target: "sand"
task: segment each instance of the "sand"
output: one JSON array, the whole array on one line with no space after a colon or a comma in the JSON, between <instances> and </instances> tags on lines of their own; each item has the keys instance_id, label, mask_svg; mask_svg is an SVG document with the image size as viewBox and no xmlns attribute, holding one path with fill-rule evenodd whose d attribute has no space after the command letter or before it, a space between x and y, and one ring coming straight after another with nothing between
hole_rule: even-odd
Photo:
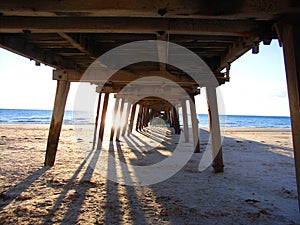
<instances>
[{"instance_id":1,"label":"sand","mask_svg":"<svg viewBox=\"0 0 300 225\"><path fill-rule=\"evenodd\" d=\"M298 207L293 155L290 129L226 129L223 145L225 172L221 174L214 174L211 167L200 173L198 167L202 154L194 154L187 164L177 173L170 178L160 183L147 186L128 186L110 181L103 177L88 166L93 161L85 161L81 150L82 146L91 144L75 135L73 126L63 126L55 167L44 169L43 164L48 132L48 125L0 125L0 224L145 224L300 224L300 215ZM166 137L170 142L167 149L155 142L153 137L161 137L159 132L149 132L147 137L138 133L133 134L142 137L142 142L136 145L140 146L141 150L138 155L133 153L132 146L124 139L113 145L116 156L127 162L131 162L140 165L147 165L163 159L172 154L170 150L178 140L166 130ZM205 148L208 136L206 130L201 130L201 151ZM146 146L156 145L156 151Z\"/></svg>"}]
</instances>

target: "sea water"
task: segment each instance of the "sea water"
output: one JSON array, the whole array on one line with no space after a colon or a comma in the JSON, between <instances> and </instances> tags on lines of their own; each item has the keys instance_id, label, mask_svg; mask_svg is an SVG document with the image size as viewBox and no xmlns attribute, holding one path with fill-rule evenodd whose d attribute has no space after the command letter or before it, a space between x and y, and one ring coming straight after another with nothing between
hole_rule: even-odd
<instances>
[{"instance_id":1,"label":"sea water","mask_svg":"<svg viewBox=\"0 0 300 225\"><path fill-rule=\"evenodd\" d=\"M220 123L222 127L229 127L252 128L290 128L290 117L274 116L256 116L234 115L227 115L225 116L220 116ZM52 110L40 110L18 109L0 109L0 123L5 124L50 124L52 112ZM66 111L64 117L64 124L92 124L94 121L94 116L84 112L80 112ZM208 116L204 114L198 114L199 127L208 127ZM182 117L180 114L180 124L182 124Z\"/></svg>"}]
</instances>

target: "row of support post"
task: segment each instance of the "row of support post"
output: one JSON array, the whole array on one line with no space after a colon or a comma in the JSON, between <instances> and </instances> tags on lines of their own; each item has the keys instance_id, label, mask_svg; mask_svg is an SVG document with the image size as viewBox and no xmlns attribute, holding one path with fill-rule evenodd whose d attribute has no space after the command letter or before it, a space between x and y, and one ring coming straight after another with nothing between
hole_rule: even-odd
<instances>
[{"instance_id":1,"label":"row of support post","mask_svg":"<svg viewBox=\"0 0 300 225\"><path fill-rule=\"evenodd\" d=\"M287 24L282 24L279 28L278 34L279 38L283 45L284 49L284 53L290 108L292 128L294 153L299 203L300 206L300 125L300 44L298 40L300 39L300 30L299 25ZM57 88L52 117L50 126L46 152L45 166L53 166L54 164L62 125L65 106L70 85L70 81L59 80L57 83ZM216 101L215 88L212 88L207 90L207 94L209 105L209 122L213 148L217 148L214 146L219 146L220 138L220 132ZM198 133L198 123L195 113L194 104L190 104L191 110L193 137L195 145L195 151L198 152L199 144L196 140ZM109 94L105 93L102 111L99 134L99 140L103 139L106 112L109 96ZM222 152L221 149L214 149L214 152L218 152L213 164L215 172L223 172ZM136 109L136 104L132 106L128 134L133 130L133 122ZM147 116L147 112L143 114L143 106L140 106L137 126L136 130L141 129L141 121L142 116ZM183 120L184 124L185 138L188 140L187 120L185 116ZM119 103L116 100L115 115L116 117L116 110ZM170 115L167 112L167 119L171 121ZM185 106L183 106L183 111L186 111ZM112 136L113 138L114 129L112 129ZM101 100L99 95L99 101ZM194 97L192 99L194 102Z\"/></svg>"},{"instance_id":2,"label":"row of support post","mask_svg":"<svg viewBox=\"0 0 300 225\"><path fill-rule=\"evenodd\" d=\"M69 82L63 81L58 81L57 90L52 120L50 128L46 156L45 165L50 166L54 166L55 157L58 144L59 135L62 123L64 109L70 84ZM124 114L125 99L117 97L115 103L113 117L113 122L110 134L110 141L113 141L115 136L116 141L120 141L121 129L124 136L128 127L127 135L128 134L132 133L137 104L132 105L130 102L127 102L127 107L125 115ZM220 146L221 139L217 107L215 89L211 89L207 93L208 101L210 106L209 111L210 126L212 143L215 152L219 152L216 155L213 166L216 172L223 172L223 167L222 152L214 146ZM102 144L104 134L106 115L109 98L109 93L99 93L99 96L96 113L95 126L93 144L93 149L96 145L96 138L102 95L104 95L99 131L97 148L100 149ZM136 131L141 131L148 126L150 120L154 117L156 112L145 105L140 104L139 107L136 124ZM195 154L200 152L198 128L198 122L195 105L195 97L191 95L190 110L194 149L195 147ZM181 130L179 120L178 108L173 105L170 109L165 111L165 116L167 120L174 129L176 134L180 134ZM186 142L189 142L189 133L187 107L187 100L181 102L182 110L184 134ZM121 123L124 120L123 127ZM211 108L217 109L212 111ZM213 99L212 101L208 99Z\"/></svg>"}]
</instances>

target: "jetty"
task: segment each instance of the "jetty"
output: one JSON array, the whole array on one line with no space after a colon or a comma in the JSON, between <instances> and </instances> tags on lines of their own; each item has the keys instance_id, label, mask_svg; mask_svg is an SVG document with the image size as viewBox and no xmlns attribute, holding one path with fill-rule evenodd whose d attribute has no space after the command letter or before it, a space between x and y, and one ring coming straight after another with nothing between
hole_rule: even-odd
<instances>
[{"instance_id":1,"label":"jetty","mask_svg":"<svg viewBox=\"0 0 300 225\"><path fill-rule=\"evenodd\" d=\"M200 88L205 87L207 99L212 152L214 154L213 167L215 173L224 172L216 88L230 81L230 68L232 63L249 50L258 55L260 44L269 45L273 39L278 40L279 45L283 47L291 116L296 175L298 188L298 198L300 203L300 100L300 19L300 2L295 0L267 0L215 1L199 0L181 1L177 0L147 1L122 1L118 0L108 1L99 0L75 1L68 0L52 1L42 1L30 0L26 1L13 0L0 2L0 47L35 61L37 66L43 64L53 67L53 79L58 81L45 158L44 166L53 166L59 142L65 107L71 82L86 82L97 86L95 91L99 93L97 109L96 126L97 134L93 145L99 148L104 135L107 107L111 94L115 93L114 117L119 114L124 116L126 123L122 128L111 126L110 141L118 141L121 135L129 135L133 129L141 131L146 127L151 119L158 116L166 119L174 128L176 135L181 132L179 121L178 109L182 109L184 137L186 141L192 140L194 144L194 153L199 152L198 124L195 107L195 96L200 94ZM198 65L192 56L198 56L204 64ZM189 135L188 128L191 124L193 133ZM188 124L188 114L190 114L192 123ZM133 83L129 91L122 91ZM137 122L134 127L134 116L137 115Z\"/></svg>"}]
</instances>

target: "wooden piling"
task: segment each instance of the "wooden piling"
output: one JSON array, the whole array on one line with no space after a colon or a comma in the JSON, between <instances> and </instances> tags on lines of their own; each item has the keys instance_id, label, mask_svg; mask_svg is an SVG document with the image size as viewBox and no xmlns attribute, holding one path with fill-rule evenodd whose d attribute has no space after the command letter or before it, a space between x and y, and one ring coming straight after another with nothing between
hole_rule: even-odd
<instances>
[{"instance_id":1,"label":"wooden piling","mask_svg":"<svg viewBox=\"0 0 300 225\"><path fill-rule=\"evenodd\" d=\"M170 127L176 128L175 127L175 119L174 115L173 106L170 111L170 121L171 119Z\"/></svg>"},{"instance_id":2,"label":"wooden piling","mask_svg":"<svg viewBox=\"0 0 300 225\"><path fill-rule=\"evenodd\" d=\"M149 119L149 108L147 107L145 107L144 112L144 116L143 125L144 127L148 127Z\"/></svg>"},{"instance_id":3,"label":"wooden piling","mask_svg":"<svg viewBox=\"0 0 300 225\"><path fill-rule=\"evenodd\" d=\"M125 117L125 121L124 125L122 129L122 134L120 135L124 136L126 132L128 126L129 118L130 111L131 107L131 103L128 102L127 105Z\"/></svg>"},{"instance_id":4,"label":"wooden piling","mask_svg":"<svg viewBox=\"0 0 300 225\"><path fill-rule=\"evenodd\" d=\"M102 147L102 143L104 134L105 125L107 109L109 98L109 93L105 93L103 105L101 119L99 132L98 141L97 149L100 149Z\"/></svg>"},{"instance_id":5,"label":"wooden piling","mask_svg":"<svg viewBox=\"0 0 300 225\"><path fill-rule=\"evenodd\" d=\"M59 140L61 129L63 121L64 112L68 94L70 87L70 83L69 81L59 80L57 83L56 95L55 98L54 105L50 127L48 138L47 145L45 160L44 165L47 166L53 166L55 162L55 159Z\"/></svg>"},{"instance_id":6,"label":"wooden piling","mask_svg":"<svg viewBox=\"0 0 300 225\"><path fill-rule=\"evenodd\" d=\"M170 112L171 111L167 110L165 111L166 115L167 122L170 126L171 128L171 121L170 116Z\"/></svg>"},{"instance_id":7,"label":"wooden piling","mask_svg":"<svg viewBox=\"0 0 300 225\"><path fill-rule=\"evenodd\" d=\"M188 142L189 142L189 135L188 120L187 111L186 100L183 100L181 106L182 104L182 111L183 121L184 129L185 141Z\"/></svg>"},{"instance_id":8,"label":"wooden piling","mask_svg":"<svg viewBox=\"0 0 300 225\"><path fill-rule=\"evenodd\" d=\"M294 158L295 162L296 178L297 183L298 195L299 209L300 207L300 45L299 41L300 37L300 25L294 25L286 24L282 26L281 32L281 36L283 44L285 64L288 90L290 109L291 123L293 140Z\"/></svg>"},{"instance_id":9,"label":"wooden piling","mask_svg":"<svg viewBox=\"0 0 300 225\"><path fill-rule=\"evenodd\" d=\"M141 119L143 110L143 105L139 105L139 109L137 118L136 127L136 131L140 131L141 129L141 124L140 126L141 121L142 117Z\"/></svg>"},{"instance_id":10,"label":"wooden piling","mask_svg":"<svg viewBox=\"0 0 300 225\"><path fill-rule=\"evenodd\" d=\"M191 119L192 125L193 141L195 149L194 152L196 153L200 153L199 136L199 129L197 116L196 111L195 103L195 99L193 95L190 96L191 101L189 102L190 108Z\"/></svg>"},{"instance_id":11,"label":"wooden piling","mask_svg":"<svg viewBox=\"0 0 300 225\"><path fill-rule=\"evenodd\" d=\"M134 120L136 111L137 104L135 103L132 107L130 116L130 120L128 132L128 135L132 133L133 128L134 124Z\"/></svg>"},{"instance_id":12,"label":"wooden piling","mask_svg":"<svg viewBox=\"0 0 300 225\"><path fill-rule=\"evenodd\" d=\"M122 119L123 115L124 105L125 102L124 99L121 98L120 101L121 101L119 113L119 119L118 123L119 121L117 128L116 137L116 141L119 141L121 128Z\"/></svg>"},{"instance_id":13,"label":"wooden piling","mask_svg":"<svg viewBox=\"0 0 300 225\"><path fill-rule=\"evenodd\" d=\"M213 164L214 172L216 173L223 172L224 170L223 158L222 153L222 149L221 136L220 129L219 116L218 109L216 92L216 88L214 87L206 87L206 92L208 107L208 115L210 131L210 134L212 146L212 152L214 160L213 159Z\"/></svg>"},{"instance_id":14,"label":"wooden piling","mask_svg":"<svg viewBox=\"0 0 300 225\"><path fill-rule=\"evenodd\" d=\"M175 114L176 126L176 130L177 134L180 134L181 132L180 124L179 117L179 108L175 108Z\"/></svg>"},{"instance_id":15,"label":"wooden piling","mask_svg":"<svg viewBox=\"0 0 300 225\"><path fill-rule=\"evenodd\" d=\"M101 93L102 95L101 91L99 94L97 107L96 114L95 123L94 132L93 145L92 149L96 148L95 147L97 136L98 121L99 117L100 108L101 100Z\"/></svg>"},{"instance_id":16,"label":"wooden piling","mask_svg":"<svg viewBox=\"0 0 300 225\"><path fill-rule=\"evenodd\" d=\"M112 122L112 124L110 136L110 141L113 141L114 134L116 122L116 119L119 106L119 99L117 96L115 103L114 112Z\"/></svg>"}]
</instances>

